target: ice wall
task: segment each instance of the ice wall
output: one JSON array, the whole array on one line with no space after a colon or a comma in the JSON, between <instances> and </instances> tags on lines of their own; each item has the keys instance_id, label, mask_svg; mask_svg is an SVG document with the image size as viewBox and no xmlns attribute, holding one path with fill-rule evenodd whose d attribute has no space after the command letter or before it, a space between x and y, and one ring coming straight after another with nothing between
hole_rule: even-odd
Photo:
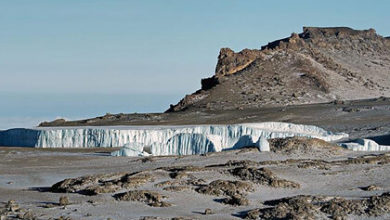
<instances>
[{"instance_id":1,"label":"ice wall","mask_svg":"<svg viewBox=\"0 0 390 220\"><path fill-rule=\"evenodd\" d=\"M374 141L369 139L358 139L353 142L343 143L340 144L340 145L348 149L355 151L390 151L390 146L384 145L380 145Z\"/></svg>"},{"instance_id":2,"label":"ice wall","mask_svg":"<svg viewBox=\"0 0 390 220\"><path fill-rule=\"evenodd\" d=\"M256 146L264 150L269 149L266 139L280 137L303 136L319 138L328 141L336 141L349 135L342 133L332 133L316 126L291 124L292 123L268 122L266 123L257 123L226 125L199 125L177 126L131 126L83 127L67 127L24 129L13 129L4 131L0 131L0 145L5 146L19 146L49 148L74 148L97 147L124 147L121 150L112 154L118 156L123 155L134 156L151 154L154 155L175 155L198 154L209 152L217 152L222 150L239 148L245 146Z\"/></svg>"}]
</instances>

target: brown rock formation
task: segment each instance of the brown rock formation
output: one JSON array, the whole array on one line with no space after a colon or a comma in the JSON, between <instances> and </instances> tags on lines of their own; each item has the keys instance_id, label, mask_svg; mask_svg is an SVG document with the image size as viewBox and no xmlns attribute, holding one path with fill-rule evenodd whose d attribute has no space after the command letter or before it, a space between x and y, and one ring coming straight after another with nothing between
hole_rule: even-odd
<instances>
[{"instance_id":1,"label":"brown rock formation","mask_svg":"<svg viewBox=\"0 0 390 220\"><path fill-rule=\"evenodd\" d=\"M374 29L364 30L355 30L345 27L326 28L304 27L302 33L298 34L294 33L289 37L269 43L258 50L245 49L237 53L228 48L221 49L214 76L202 80L202 88L196 92L183 98L179 103L170 107L169 112L188 110L212 110L245 109L267 106L277 106L327 102L335 100L344 100L374 98L381 96L390 96L390 41L376 33Z\"/></svg>"},{"instance_id":2,"label":"brown rock formation","mask_svg":"<svg viewBox=\"0 0 390 220\"><path fill-rule=\"evenodd\" d=\"M264 56L260 50L255 50L245 49L237 53L236 53L232 50L228 48L222 48L218 57L218 62L216 67L215 76L218 76L217 77L226 75L233 74L245 68L246 67L255 60Z\"/></svg>"}]
</instances>

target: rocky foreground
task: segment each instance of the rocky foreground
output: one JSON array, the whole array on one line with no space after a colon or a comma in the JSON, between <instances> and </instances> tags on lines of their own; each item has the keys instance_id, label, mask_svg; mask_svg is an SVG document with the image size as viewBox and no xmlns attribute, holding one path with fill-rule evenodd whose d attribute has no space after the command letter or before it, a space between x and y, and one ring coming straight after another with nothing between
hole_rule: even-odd
<instances>
[{"instance_id":1,"label":"rocky foreground","mask_svg":"<svg viewBox=\"0 0 390 220\"><path fill-rule=\"evenodd\" d=\"M303 138L271 139L271 152L259 152L257 148L251 148L200 155L132 158L116 158L108 157L108 152L93 150L59 150L0 148L0 170L2 177L0 181L1 215L3 219L189 219L373 219L386 219L390 217L390 155L385 153L358 153L349 151L321 140Z\"/></svg>"}]
</instances>

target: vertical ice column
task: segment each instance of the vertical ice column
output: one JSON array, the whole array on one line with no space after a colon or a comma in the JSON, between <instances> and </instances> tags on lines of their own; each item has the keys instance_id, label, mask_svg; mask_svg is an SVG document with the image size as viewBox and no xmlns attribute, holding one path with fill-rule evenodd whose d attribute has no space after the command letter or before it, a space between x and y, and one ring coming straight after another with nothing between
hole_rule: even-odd
<instances>
[{"instance_id":1,"label":"vertical ice column","mask_svg":"<svg viewBox=\"0 0 390 220\"><path fill-rule=\"evenodd\" d=\"M263 152L267 152L271 150L270 149L269 143L267 139L261 136L257 142L256 144L259 149L259 151Z\"/></svg>"}]
</instances>

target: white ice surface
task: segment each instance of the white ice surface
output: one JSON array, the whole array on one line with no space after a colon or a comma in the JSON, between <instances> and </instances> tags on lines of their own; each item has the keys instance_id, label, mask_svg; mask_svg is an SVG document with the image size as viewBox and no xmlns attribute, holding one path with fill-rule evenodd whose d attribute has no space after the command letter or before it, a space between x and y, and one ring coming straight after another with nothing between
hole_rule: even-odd
<instances>
[{"instance_id":1,"label":"white ice surface","mask_svg":"<svg viewBox=\"0 0 390 220\"><path fill-rule=\"evenodd\" d=\"M384 145L380 145L374 141L369 139L358 139L354 142L342 143L340 145L348 149L355 151L390 151L390 146Z\"/></svg>"},{"instance_id":2,"label":"white ice surface","mask_svg":"<svg viewBox=\"0 0 390 220\"><path fill-rule=\"evenodd\" d=\"M270 138L280 138L296 136L303 136L319 138L328 141L335 141L349 136L344 133L333 133L315 126L276 122L267 122L265 123L254 123L227 125L199 125L177 126L117 126L95 127L62 127L46 128L24 129L12 129L4 131L0 131L0 145L5 146L22 146L44 148L76 148L99 147L123 147L120 151L114 152L113 155L118 156L138 156L148 152L154 155L176 155L199 154L210 152L218 152L223 150L240 148L246 146L256 146L263 150L269 150L269 146L260 146L269 143L263 141Z\"/></svg>"},{"instance_id":3,"label":"white ice surface","mask_svg":"<svg viewBox=\"0 0 390 220\"><path fill-rule=\"evenodd\" d=\"M264 151L270 151L270 148L269 143L267 139L263 137L260 137L258 141L257 140L256 145L259 149L259 151L263 152Z\"/></svg>"},{"instance_id":4,"label":"white ice surface","mask_svg":"<svg viewBox=\"0 0 390 220\"><path fill-rule=\"evenodd\" d=\"M119 150L112 153L112 156L148 156L151 155L144 150L144 145L141 143L129 143L127 144L126 144Z\"/></svg>"}]
</instances>

